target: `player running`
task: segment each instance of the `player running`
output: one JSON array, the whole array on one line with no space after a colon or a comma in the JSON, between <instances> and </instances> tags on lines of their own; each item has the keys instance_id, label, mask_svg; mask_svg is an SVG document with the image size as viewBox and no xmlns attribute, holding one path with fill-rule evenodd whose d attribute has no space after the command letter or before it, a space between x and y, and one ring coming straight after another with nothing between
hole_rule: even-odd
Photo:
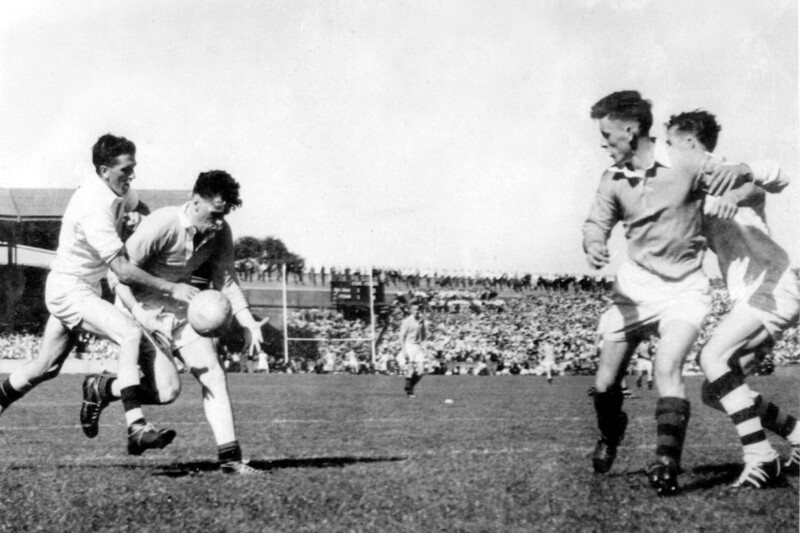
<instances>
[{"instance_id":1,"label":"player running","mask_svg":"<svg viewBox=\"0 0 800 533\"><path fill-rule=\"evenodd\" d=\"M425 353L422 344L427 338L427 328L420 304L412 302L409 314L401 324L399 332L399 339L401 346L401 352L405 359L405 391L408 398L415 398L414 389L424 375Z\"/></svg>"},{"instance_id":2,"label":"player running","mask_svg":"<svg viewBox=\"0 0 800 533\"><path fill-rule=\"evenodd\" d=\"M151 275L130 262L125 254L121 235L127 223L136 223L140 218L136 211L140 205L130 182L135 178L136 152L135 144L124 138L107 134L100 137L91 150L96 174L86 179L71 197L63 217L56 256L46 281L45 298L50 316L45 327L40 350L36 358L14 372L0 386L0 412L37 385L58 375L65 360L77 342L81 331L110 339L120 347L118 370L119 379L115 382L113 393L122 397L128 429L128 453L138 455L150 448L163 448L175 438L173 430L159 430L145 421L142 409L138 356L142 331L132 319L101 297L101 280L110 270L127 283L143 286L168 294L179 301L188 302L199 290L187 284L176 283Z\"/></svg>"},{"instance_id":3,"label":"player running","mask_svg":"<svg viewBox=\"0 0 800 533\"><path fill-rule=\"evenodd\" d=\"M603 175L588 217L583 227L583 247L589 264L600 269L609 263L607 240L617 222L624 223L627 246L627 260L621 265L615 279L611 307L604 315L603 341L596 378L594 401L600 435L593 454L593 468L602 474L611 468L627 426L627 416L621 409L623 398L620 383L631 356L638 343L657 330L661 339L655 361L654 376L659 395L656 406L657 434L656 460L648 468L648 479L659 495L671 495L678 491L677 480L690 411L682 376L682 367L711 307L710 284L700 268L705 241L702 235L702 157L686 158L677 164L659 160L654 154L655 140L648 135L653 121L650 103L635 91L620 91L602 98L591 108L591 117L598 121L603 146L614 163Z\"/></svg>"},{"instance_id":4,"label":"player running","mask_svg":"<svg viewBox=\"0 0 800 533\"><path fill-rule=\"evenodd\" d=\"M231 229L224 218L232 209L241 206L238 183L225 171L202 172L195 183L191 201L183 205L160 208L144 219L125 245L131 262L154 274L176 283L189 283L193 274L200 272L208 276L212 285L224 293L230 300L234 316L246 333L246 350L252 355L263 341L261 326L267 321L258 322L253 317L238 283L234 262L234 246ZM250 474L259 472L242 461L242 451L235 434L234 419L225 373L219 361L215 339L200 336L186 321L186 305L159 291L117 283L112 280L113 287L119 299L155 338L167 342L147 342L142 353L142 368L152 392L148 403L163 404L175 401L180 391L180 382L174 352L202 386L204 411L215 438L221 470L225 473ZM100 412L110 402L120 397L114 393L116 378L103 376L88 376L84 385L84 406L81 412L81 421L87 435L91 438L97 434Z\"/></svg>"},{"instance_id":5,"label":"player running","mask_svg":"<svg viewBox=\"0 0 800 533\"><path fill-rule=\"evenodd\" d=\"M745 469L733 487L765 488L778 480L781 472L780 458L764 434L764 427L773 431L792 443L792 454L785 467L796 470L800 463L800 428L795 417L781 413L777 406L766 402L744 382L745 377L757 363L756 352L768 350L784 330L797 323L800 306L797 283L786 251L772 239L765 215L765 192L780 192L787 184L785 176L776 165L751 165L755 184L749 184L718 197L706 199L708 213L735 213L734 217L705 216L704 229L710 247L715 253L732 303L730 312L718 325L700 353L700 364L708 380L703 384L703 402L728 414L735 425L743 447ZM673 115L668 123L668 143L678 158L686 152L706 154L714 151L720 129L714 116L704 110Z\"/></svg>"}]
</instances>

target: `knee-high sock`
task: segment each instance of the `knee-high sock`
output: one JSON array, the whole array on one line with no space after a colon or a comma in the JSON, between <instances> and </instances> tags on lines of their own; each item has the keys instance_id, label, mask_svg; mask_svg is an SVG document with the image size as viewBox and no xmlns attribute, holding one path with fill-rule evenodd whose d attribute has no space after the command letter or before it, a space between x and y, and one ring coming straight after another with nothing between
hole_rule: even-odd
<instances>
[{"instance_id":1,"label":"knee-high sock","mask_svg":"<svg viewBox=\"0 0 800 533\"><path fill-rule=\"evenodd\" d=\"M118 375L117 382L119 386L125 415L126 422L129 427L135 423L144 423L144 415L141 408L139 367L135 365L133 366L121 366L118 370Z\"/></svg>"},{"instance_id":2,"label":"knee-high sock","mask_svg":"<svg viewBox=\"0 0 800 533\"><path fill-rule=\"evenodd\" d=\"M782 410L774 403L764 400L760 394L754 394L754 403L763 427L788 440L794 445L800 444L800 428L795 417Z\"/></svg>"},{"instance_id":3,"label":"knee-high sock","mask_svg":"<svg viewBox=\"0 0 800 533\"><path fill-rule=\"evenodd\" d=\"M22 379L15 379L14 373L0 385L0 412L22 397L34 387L26 380Z\"/></svg>"},{"instance_id":4,"label":"knee-high sock","mask_svg":"<svg viewBox=\"0 0 800 533\"><path fill-rule=\"evenodd\" d=\"M690 416L690 402L686 399L675 397L663 397L658 400L656 405L657 439L656 455L660 457L667 457L673 460L676 464L680 464L685 439Z\"/></svg>"},{"instance_id":5,"label":"knee-high sock","mask_svg":"<svg viewBox=\"0 0 800 533\"><path fill-rule=\"evenodd\" d=\"M743 447L745 462L763 462L773 459L778 456L767 439L749 387L745 383L742 375L732 372L727 372L708 386L710 394L718 399L720 404L731 419L735 426Z\"/></svg>"},{"instance_id":6,"label":"knee-high sock","mask_svg":"<svg viewBox=\"0 0 800 533\"><path fill-rule=\"evenodd\" d=\"M596 411L598 427L603 439L615 443L619 441L621 437L622 429L621 424L623 396L620 386L614 385L604 392L595 392L594 397L594 406Z\"/></svg>"},{"instance_id":7,"label":"knee-high sock","mask_svg":"<svg viewBox=\"0 0 800 533\"><path fill-rule=\"evenodd\" d=\"M237 440L218 445L217 449L218 451L218 458L220 463L237 462L242 460L242 453L240 445Z\"/></svg>"}]
</instances>

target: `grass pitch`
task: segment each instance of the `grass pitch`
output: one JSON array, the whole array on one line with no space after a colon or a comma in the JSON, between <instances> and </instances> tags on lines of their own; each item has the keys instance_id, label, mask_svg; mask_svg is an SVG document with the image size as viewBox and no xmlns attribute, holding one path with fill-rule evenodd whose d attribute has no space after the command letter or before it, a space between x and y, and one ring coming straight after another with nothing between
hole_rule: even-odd
<instances>
[{"instance_id":1,"label":"grass pitch","mask_svg":"<svg viewBox=\"0 0 800 533\"><path fill-rule=\"evenodd\" d=\"M740 449L734 428L727 418L699 402L700 377L687 378L693 412L683 460L682 493L672 498L658 498L647 484L643 469L653 454L655 392L634 388L637 397L624 402L631 421L614 468L606 476L592 473L590 455L596 438L591 398L586 393L592 378L558 377L552 385L536 377L427 377L420 383L416 400L405 399L400 377L332 375L230 375L239 440L253 465L266 471L262 477L225 476L215 469L216 448L202 411L199 386L185 375L183 395L171 406L145 408L151 422L178 430L178 437L170 447L135 458L126 455L122 407L115 403L103 413L99 437L86 440L78 424L81 376L63 376L34 390L0 417L0 531L494 531L798 531L798 478L788 478L784 486L762 491L734 491L728 488L739 474ZM752 385L797 413L800 373L783 371L779 375L752 379ZM769 437L785 456L789 448L782 440Z\"/></svg>"}]
</instances>

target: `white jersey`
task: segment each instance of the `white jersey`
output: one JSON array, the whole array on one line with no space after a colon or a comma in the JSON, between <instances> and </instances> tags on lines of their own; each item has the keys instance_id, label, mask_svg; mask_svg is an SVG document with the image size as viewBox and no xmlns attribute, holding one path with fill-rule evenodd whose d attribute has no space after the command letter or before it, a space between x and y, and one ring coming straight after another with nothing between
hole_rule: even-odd
<instances>
[{"instance_id":1,"label":"white jersey","mask_svg":"<svg viewBox=\"0 0 800 533\"><path fill-rule=\"evenodd\" d=\"M51 272L74 276L90 284L96 283L108 273L108 263L122 251L124 246L120 236L126 213L134 210L138 204L138 196L131 188L125 196L118 197L99 176L95 175L83 182L71 197L63 217L56 257L51 265Z\"/></svg>"},{"instance_id":2,"label":"white jersey","mask_svg":"<svg viewBox=\"0 0 800 533\"><path fill-rule=\"evenodd\" d=\"M704 217L704 231L710 247L718 257L719 265L730 296L733 301L745 301L756 292L771 292L791 266L788 254L772 237L766 221L764 202L754 207L740 207L734 217L728 221L709 216ZM779 167L768 163L750 165L755 182L767 191L778 192L787 186L787 182ZM707 196L707 203L714 203L715 199Z\"/></svg>"}]
</instances>

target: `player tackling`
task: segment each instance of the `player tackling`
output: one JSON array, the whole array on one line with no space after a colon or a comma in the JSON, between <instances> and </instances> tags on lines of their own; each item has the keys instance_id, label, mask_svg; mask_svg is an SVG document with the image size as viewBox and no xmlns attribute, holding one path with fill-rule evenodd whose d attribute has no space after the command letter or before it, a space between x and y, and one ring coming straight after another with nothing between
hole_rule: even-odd
<instances>
[{"instance_id":1,"label":"player tackling","mask_svg":"<svg viewBox=\"0 0 800 533\"><path fill-rule=\"evenodd\" d=\"M39 353L35 358L11 374L0 387L0 413L41 382L54 378L75 345L81 330L112 340L120 347L118 369L119 379L114 382L113 394L121 396L128 428L128 451L135 456L151 448L163 448L175 438L173 430L159 430L146 422L141 408L142 396L138 360L142 331L132 318L101 298L101 280L110 271L124 282L169 295L177 301L188 302L199 291L189 284L168 281L146 272L128 260L121 237L126 223L134 223L140 218L136 213L139 202L130 185L135 177L136 149L134 143L122 137L107 134L100 137L91 150L96 174L84 181L71 197L63 217L56 256L47 279L45 291L46 306L51 314L46 324Z\"/></svg>"},{"instance_id":2,"label":"player tackling","mask_svg":"<svg viewBox=\"0 0 800 533\"><path fill-rule=\"evenodd\" d=\"M734 212L733 218L710 216L704 217L704 231L711 249L715 252L732 304L729 313L718 325L700 353L700 365L708 380L703 384L703 399L705 403L728 414L735 426L743 448L744 468L734 487L765 488L779 480L782 466L777 453L767 439L764 428L774 431L792 444L792 455L784 466L796 470L800 464L800 427L794 417L781 412L776 405L766 402L745 383L745 376L755 367L757 351L769 348L785 329L797 323L800 306L797 283L787 252L771 237L765 214L765 192L779 192L788 184L779 166L761 163L750 165L754 181L717 198L706 198L707 210ZM667 141L675 159L686 153L709 154L715 149L720 128L714 116L707 112L699 110L672 116L668 122ZM711 161L722 161L715 156Z\"/></svg>"},{"instance_id":3,"label":"player tackling","mask_svg":"<svg viewBox=\"0 0 800 533\"><path fill-rule=\"evenodd\" d=\"M191 200L185 205L160 208L144 219L125 245L131 262L150 272L174 283L188 283L194 274L201 273L209 277L212 286L222 292L230 302L234 317L245 330L247 350L252 354L263 341L260 322L254 319L238 283L234 262L234 245L231 229L224 218L234 208L241 206L238 183L227 172L217 170L200 173L194 186ZM241 448L235 434L234 419L225 373L219 361L215 339L199 335L186 320L187 309L184 303L156 290L116 283L113 279L111 283L120 301L136 317L143 317L142 326L157 339L165 338L167 346L162 348L159 342L147 342L141 356L141 367L153 391L147 403L160 404L172 402L180 393L180 380L173 356L173 352L180 358L202 387L203 407L217 445L218 458L223 472L235 474L252 474L258 472L243 461ZM84 386L85 393L81 419L88 437L96 436L100 413L105 406L119 397L114 392L115 377L88 376Z\"/></svg>"},{"instance_id":4,"label":"player tackling","mask_svg":"<svg viewBox=\"0 0 800 533\"><path fill-rule=\"evenodd\" d=\"M702 235L703 157L686 158L679 163L658 160L655 155L655 140L648 135L653 121L650 103L635 91L619 91L602 98L591 108L591 117L598 121L603 146L614 163L603 175L588 217L583 227L583 247L589 264L599 269L610 263L607 242L611 231L618 222L624 223L628 257L619 269L614 283L611 308L603 315L603 341L596 376L594 402L600 436L593 453L593 468L602 474L611 468L627 426L627 415L621 410L623 397L620 383L635 347L657 328L661 338L655 359L654 378L659 396L656 405L657 436L656 459L648 468L648 479L659 495L671 495L678 491L677 480L690 411L682 376L682 366L711 308L710 284L700 268L705 241ZM742 169L725 167L733 175Z\"/></svg>"}]
</instances>

